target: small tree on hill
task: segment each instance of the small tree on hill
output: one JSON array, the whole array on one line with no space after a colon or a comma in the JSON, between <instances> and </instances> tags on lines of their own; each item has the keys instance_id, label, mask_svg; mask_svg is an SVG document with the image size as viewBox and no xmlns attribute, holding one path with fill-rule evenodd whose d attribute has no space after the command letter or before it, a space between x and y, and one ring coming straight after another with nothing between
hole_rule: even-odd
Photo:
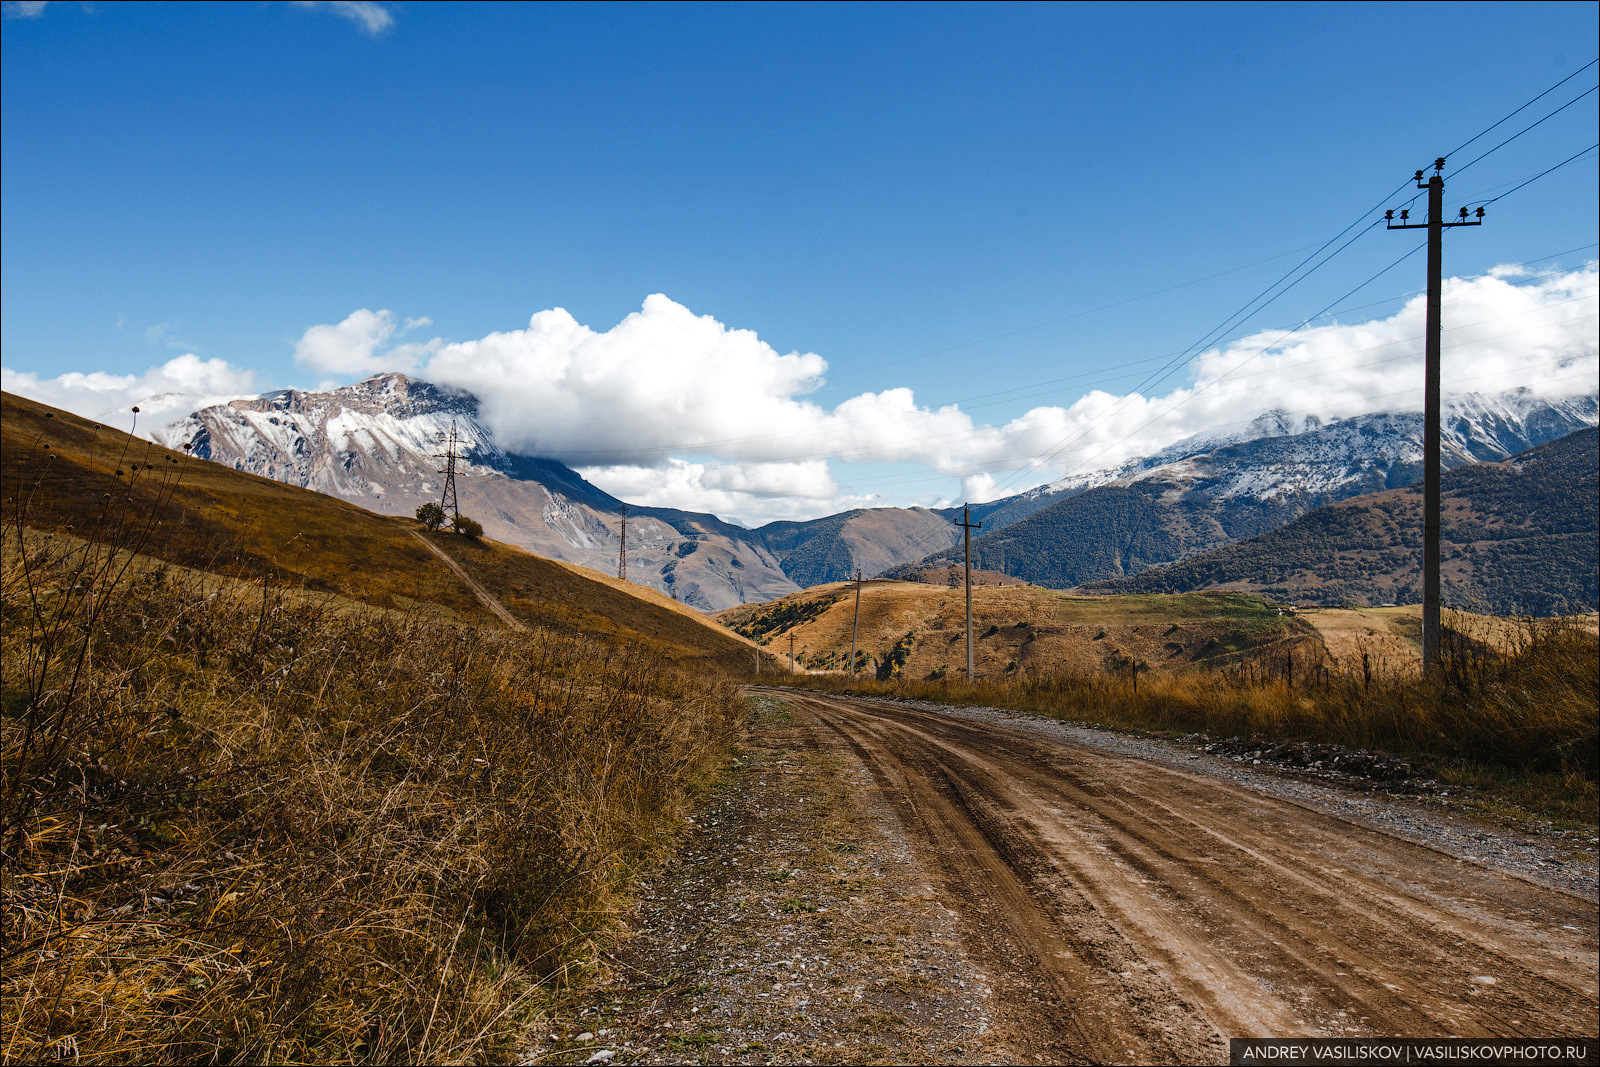
<instances>
[{"instance_id":1,"label":"small tree on hill","mask_svg":"<svg viewBox=\"0 0 1600 1067\"><path fill-rule=\"evenodd\" d=\"M444 524L446 516L442 508L438 503L430 501L421 505L416 509L415 516L429 531L436 530Z\"/></svg>"},{"instance_id":2,"label":"small tree on hill","mask_svg":"<svg viewBox=\"0 0 1600 1067\"><path fill-rule=\"evenodd\" d=\"M472 539L480 538L484 531L482 525L472 518L458 514L454 519L452 524L456 533Z\"/></svg>"}]
</instances>

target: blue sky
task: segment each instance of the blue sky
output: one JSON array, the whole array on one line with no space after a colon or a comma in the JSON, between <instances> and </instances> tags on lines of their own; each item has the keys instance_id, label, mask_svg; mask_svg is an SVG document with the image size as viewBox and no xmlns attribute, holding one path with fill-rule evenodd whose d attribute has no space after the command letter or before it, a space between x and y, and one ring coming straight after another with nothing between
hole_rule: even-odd
<instances>
[{"instance_id":1,"label":"blue sky","mask_svg":"<svg viewBox=\"0 0 1600 1067\"><path fill-rule=\"evenodd\" d=\"M758 520L863 502L928 503L1041 482L1067 467L1008 462L1077 426L1071 419L1000 445L919 452L900 438L971 434L1049 405L1068 410L1094 387L1120 399L1153 364L1122 365L1182 350L1423 166L1596 56L1592 5L794 5L72 4L6 5L3 38L0 337L9 387L75 372L137 377L181 354L225 362L259 388L345 381L385 362L480 389L497 388L459 345L528 326L531 315L558 307L603 338L560 358L612 360L623 382L643 360L695 379L753 373L745 391L663 393L664 411L604 407L611 379L600 376L550 410L512 390L500 415L509 437L583 467L612 489ZM1582 271L1595 258L1596 171L1593 152L1493 205L1484 228L1450 234L1445 269L1460 277L1573 249L1536 267ZM1449 181L1449 199L1485 199L1595 143L1594 93ZM1228 337L1303 320L1393 260L1412 238L1376 229ZM771 347L772 357L645 314L629 345L607 333L653 294ZM391 312L359 359L308 355L307 330L344 323L360 309ZM1343 323L1394 316L1423 281L1420 255L1363 289ZM1593 67L1461 154L1455 167L1595 84ZM535 430L605 417L652 427L639 444ZM1118 416L1102 449L1072 462L1115 459L1141 446L1135 425ZM854 409L886 430L867 447L840 427ZM759 411L773 441L704 409ZM1194 367L1140 393L1164 396L1195 381ZM1592 351L1592 319L1558 342ZM523 339L525 360L551 360L549 343ZM826 381L793 360L821 356ZM936 415L956 403L970 428Z\"/></svg>"}]
</instances>

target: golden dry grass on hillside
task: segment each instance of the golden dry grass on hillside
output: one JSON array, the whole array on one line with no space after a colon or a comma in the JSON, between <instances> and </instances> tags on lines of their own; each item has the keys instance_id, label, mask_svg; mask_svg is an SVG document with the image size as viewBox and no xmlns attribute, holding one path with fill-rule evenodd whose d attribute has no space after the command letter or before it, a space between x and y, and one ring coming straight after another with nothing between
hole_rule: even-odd
<instances>
[{"instance_id":1,"label":"golden dry grass on hillside","mask_svg":"<svg viewBox=\"0 0 1600 1067\"><path fill-rule=\"evenodd\" d=\"M446 537L450 549L536 623L528 633L503 630L450 570L411 535L409 524L170 452L6 396L3 556L0 560L0 927L0 1053L7 1062L495 1062L511 1055L545 990L592 957L632 872L672 838L690 801L736 735L740 704L717 663L746 664L754 647L686 610L502 546Z\"/></svg>"},{"instance_id":2,"label":"golden dry grass on hillside","mask_svg":"<svg viewBox=\"0 0 1600 1067\"><path fill-rule=\"evenodd\" d=\"M975 668L985 676L1121 670L1137 664L1141 670L1174 670L1200 664L1220 666L1293 653L1309 665L1326 657L1314 628L1255 598L1233 594L1193 594L1182 596L1081 597L1024 585L975 587L973 594ZM965 667L965 591L912 582L874 581L862 585L857 659L866 669L911 679L936 678ZM852 583L832 583L761 605L744 605L716 616L786 659L791 635L799 666L825 670L846 670L855 618L855 592Z\"/></svg>"},{"instance_id":3,"label":"golden dry grass on hillside","mask_svg":"<svg viewBox=\"0 0 1600 1067\"><path fill-rule=\"evenodd\" d=\"M377 606L438 613L467 622L496 625L495 619L448 567L414 538L415 521L378 515L335 498L191 457L11 394L2 395L0 487L7 509L22 508L26 527L88 534L98 523L105 503L116 502L116 514L142 525L144 554L191 568L249 578L270 578L288 585L337 594ZM526 622L626 640L677 662L704 661L724 669L749 670L755 653L749 643L663 594L578 566L545 559L511 546L449 534L432 535L486 587Z\"/></svg>"},{"instance_id":4,"label":"golden dry grass on hillside","mask_svg":"<svg viewBox=\"0 0 1600 1067\"><path fill-rule=\"evenodd\" d=\"M1139 670L1159 673L1248 666L1269 672L1328 670L1385 676L1414 676L1421 672L1421 607L1284 609L1250 594L1224 592L1083 596L1024 585L974 587L974 667L981 676ZM965 669L964 591L921 583L878 580L863 583L857 649L860 668L876 673L889 658L900 658L893 674L910 679L933 679ZM764 645L787 665L791 635L799 668L846 670L855 616L855 585L843 582L814 587L765 604L742 605L715 617ZM1512 652L1525 639L1522 621L1453 611L1447 623L1471 641L1501 652ZM1567 625L1596 632L1595 615L1567 619Z\"/></svg>"},{"instance_id":5,"label":"golden dry grass on hillside","mask_svg":"<svg viewBox=\"0 0 1600 1067\"><path fill-rule=\"evenodd\" d=\"M1057 672L988 676L968 684L957 670L935 679L816 673L774 679L782 684L953 704L1014 709L1116 728L1340 744L1422 758L1442 780L1484 788L1494 802L1507 801L1537 815L1592 825L1598 814L1597 759L1600 755L1600 639L1581 621L1541 620L1524 622L1520 638L1503 653L1459 637L1449 641L1443 668L1423 678L1419 673L1371 675L1265 660L1226 670Z\"/></svg>"},{"instance_id":6,"label":"golden dry grass on hillside","mask_svg":"<svg viewBox=\"0 0 1600 1067\"><path fill-rule=\"evenodd\" d=\"M1485 782L1533 810L1566 818L1591 819L1596 811L1597 682L1600 648L1595 616L1533 621L1448 612L1446 668L1424 679L1420 667L1420 608L1284 612L1252 595L1233 593L1084 597L1024 586L974 588L975 684L965 682L964 592L914 583L875 581L862 585L857 674L846 671L855 609L854 585L839 582L719 616L786 657L791 636L803 672L783 683L1024 710L1120 727L1325 742L1439 757L1441 774Z\"/></svg>"}]
</instances>

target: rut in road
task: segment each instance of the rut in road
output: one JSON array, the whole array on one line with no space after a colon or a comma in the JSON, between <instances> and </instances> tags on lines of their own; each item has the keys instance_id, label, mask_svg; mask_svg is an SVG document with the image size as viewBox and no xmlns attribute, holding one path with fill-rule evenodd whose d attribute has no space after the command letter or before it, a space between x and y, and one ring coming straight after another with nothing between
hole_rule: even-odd
<instances>
[{"instance_id":1,"label":"rut in road","mask_svg":"<svg viewBox=\"0 0 1600 1067\"><path fill-rule=\"evenodd\" d=\"M1592 1033L1596 1006L1596 916L1589 902L1307 808L1200 775L937 714L865 702L788 694L786 698L848 741L890 800L908 831L935 861L972 953L987 969L1020 1051L1040 1062L1201 1062L1225 1058L1227 1036L1582 1036Z\"/></svg>"}]
</instances>

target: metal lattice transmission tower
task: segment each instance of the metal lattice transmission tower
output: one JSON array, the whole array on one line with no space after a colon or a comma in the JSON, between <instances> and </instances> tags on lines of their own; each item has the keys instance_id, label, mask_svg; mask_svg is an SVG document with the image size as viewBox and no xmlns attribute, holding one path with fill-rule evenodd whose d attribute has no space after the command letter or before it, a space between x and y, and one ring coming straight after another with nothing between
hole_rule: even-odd
<instances>
[{"instance_id":1,"label":"metal lattice transmission tower","mask_svg":"<svg viewBox=\"0 0 1600 1067\"><path fill-rule=\"evenodd\" d=\"M458 438L456 424L453 419L447 438L442 432L439 436L446 444L446 451L437 456L446 460L444 467L440 471L445 477L440 505L448 520L454 523L459 517L459 511L455 481Z\"/></svg>"},{"instance_id":2,"label":"metal lattice transmission tower","mask_svg":"<svg viewBox=\"0 0 1600 1067\"><path fill-rule=\"evenodd\" d=\"M621 506L620 544L618 562L618 579L627 580L627 519L626 504Z\"/></svg>"}]
</instances>

